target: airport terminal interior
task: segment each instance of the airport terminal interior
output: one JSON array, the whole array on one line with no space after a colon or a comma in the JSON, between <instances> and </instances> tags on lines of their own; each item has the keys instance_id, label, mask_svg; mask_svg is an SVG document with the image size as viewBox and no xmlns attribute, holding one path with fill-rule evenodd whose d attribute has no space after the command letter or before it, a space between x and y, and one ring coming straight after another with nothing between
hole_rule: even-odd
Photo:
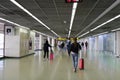
<instances>
[{"instance_id":1,"label":"airport terminal interior","mask_svg":"<svg viewBox=\"0 0 120 80\"><path fill-rule=\"evenodd\" d=\"M0 0L0 80L120 80L120 0ZM68 45L71 41L70 48L74 43L74 38L76 38L78 43L81 47L78 52L78 60L76 57L75 60L79 61L74 63L77 64L77 68L74 68L73 52L71 51L68 55ZM44 49L47 40L49 45L48 52L48 56L46 55ZM82 64L82 69L81 67Z\"/></svg>"}]
</instances>

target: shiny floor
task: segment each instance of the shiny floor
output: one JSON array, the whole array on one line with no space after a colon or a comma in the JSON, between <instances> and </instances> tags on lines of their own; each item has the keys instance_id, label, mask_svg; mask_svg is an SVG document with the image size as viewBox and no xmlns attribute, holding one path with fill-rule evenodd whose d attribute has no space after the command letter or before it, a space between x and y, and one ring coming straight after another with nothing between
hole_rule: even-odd
<instances>
[{"instance_id":1,"label":"shiny floor","mask_svg":"<svg viewBox=\"0 0 120 80\"><path fill-rule=\"evenodd\" d=\"M4 59L0 60L0 80L120 80L120 58L116 58L111 55L111 54L104 52L92 52L94 51L88 53L84 52L85 65L85 69L83 70L79 70L79 68L75 74L73 71L73 69L71 57L68 56L66 52L62 52L62 53L57 50L53 52L55 56L53 61L47 60L47 59L45 60L41 57L43 57L43 52L37 52L36 54L26 57L19 59Z\"/></svg>"}]
</instances>

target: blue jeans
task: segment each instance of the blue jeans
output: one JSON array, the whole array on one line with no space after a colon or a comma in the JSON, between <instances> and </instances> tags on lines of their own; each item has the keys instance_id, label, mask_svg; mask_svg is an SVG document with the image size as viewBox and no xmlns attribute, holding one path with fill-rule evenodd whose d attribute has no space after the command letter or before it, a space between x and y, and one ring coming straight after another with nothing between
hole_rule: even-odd
<instances>
[{"instance_id":1,"label":"blue jeans","mask_svg":"<svg viewBox=\"0 0 120 80\"><path fill-rule=\"evenodd\" d=\"M78 63L78 54L72 54L73 64L74 68L77 69Z\"/></svg>"}]
</instances>

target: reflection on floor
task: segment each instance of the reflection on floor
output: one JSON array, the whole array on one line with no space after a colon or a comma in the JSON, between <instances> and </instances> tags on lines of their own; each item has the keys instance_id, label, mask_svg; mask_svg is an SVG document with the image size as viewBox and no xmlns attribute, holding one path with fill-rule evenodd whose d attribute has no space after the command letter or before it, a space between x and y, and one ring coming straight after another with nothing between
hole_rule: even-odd
<instances>
[{"instance_id":1,"label":"reflection on floor","mask_svg":"<svg viewBox=\"0 0 120 80\"><path fill-rule=\"evenodd\" d=\"M55 57L53 61L45 60L43 60L43 52L39 53L37 53L34 55L19 59L9 59L1 60L0 63L0 80L120 80L120 59L118 58L112 57L112 56L105 53L94 52L90 52L86 54L84 54L85 56L85 70L79 70L78 68L77 73L75 73L73 72L72 65L71 57L69 57L68 58L67 53L62 54L57 51L55 51Z\"/></svg>"}]
</instances>

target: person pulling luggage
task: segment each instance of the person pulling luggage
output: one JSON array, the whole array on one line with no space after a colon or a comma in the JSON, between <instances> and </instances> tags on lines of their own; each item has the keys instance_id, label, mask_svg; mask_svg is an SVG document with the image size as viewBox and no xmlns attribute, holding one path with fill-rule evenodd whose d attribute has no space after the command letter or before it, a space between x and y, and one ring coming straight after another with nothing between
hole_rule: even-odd
<instances>
[{"instance_id":1,"label":"person pulling luggage","mask_svg":"<svg viewBox=\"0 0 120 80\"><path fill-rule=\"evenodd\" d=\"M81 50L81 45L80 47L79 43L77 43L77 38L72 39L75 41L71 44L71 47L70 51L72 55L73 64L74 68L74 72L76 72L77 71L78 61L79 50Z\"/></svg>"}]
</instances>

